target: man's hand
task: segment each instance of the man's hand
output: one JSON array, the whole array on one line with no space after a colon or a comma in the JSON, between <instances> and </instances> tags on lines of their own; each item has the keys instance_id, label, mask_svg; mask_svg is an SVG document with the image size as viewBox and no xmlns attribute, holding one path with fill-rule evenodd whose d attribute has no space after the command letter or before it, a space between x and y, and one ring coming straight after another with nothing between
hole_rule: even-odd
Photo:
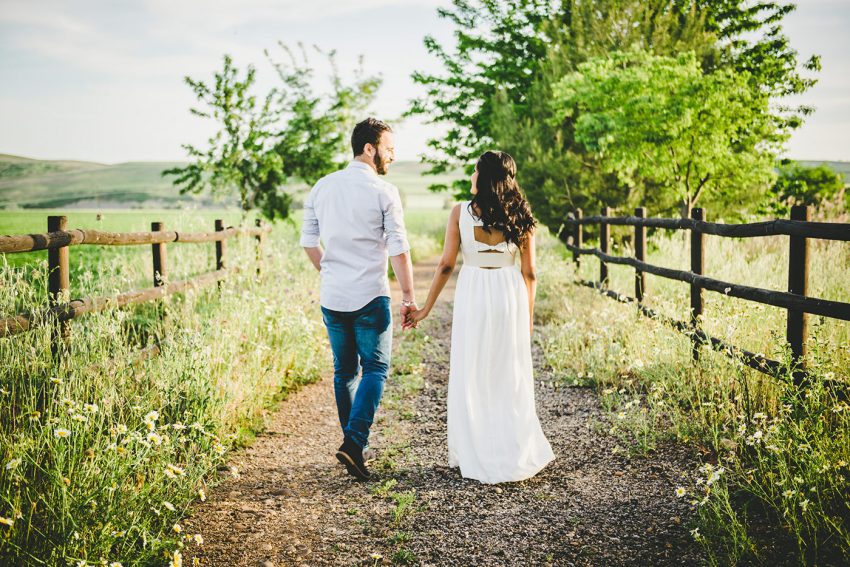
<instances>
[{"instance_id":1,"label":"man's hand","mask_svg":"<svg viewBox=\"0 0 850 567\"><path fill-rule=\"evenodd\" d=\"M414 301L411 301L407 306L403 300L401 307L400 314L402 322L402 330L406 330L415 327L415 324L412 323L410 319L410 315L418 310L418 308Z\"/></svg>"}]
</instances>

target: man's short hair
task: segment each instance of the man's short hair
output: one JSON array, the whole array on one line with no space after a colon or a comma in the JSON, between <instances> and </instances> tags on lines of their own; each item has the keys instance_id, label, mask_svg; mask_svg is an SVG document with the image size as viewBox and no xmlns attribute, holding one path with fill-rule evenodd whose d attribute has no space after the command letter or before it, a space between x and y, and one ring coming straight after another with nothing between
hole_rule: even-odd
<instances>
[{"instance_id":1,"label":"man's short hair","mask_svg":"<svg viewBox=\"0 0 850 567\"><path fill-rule=\"evenodd\" d=\"M351 140L352 151L355 157L361 155L364 150L365 144L369 143L376 147L383 132L387 131L392 132L392 129L384 122L374 118L369 117L356 125L352 133Z\"/></svg>"}]
</instances>

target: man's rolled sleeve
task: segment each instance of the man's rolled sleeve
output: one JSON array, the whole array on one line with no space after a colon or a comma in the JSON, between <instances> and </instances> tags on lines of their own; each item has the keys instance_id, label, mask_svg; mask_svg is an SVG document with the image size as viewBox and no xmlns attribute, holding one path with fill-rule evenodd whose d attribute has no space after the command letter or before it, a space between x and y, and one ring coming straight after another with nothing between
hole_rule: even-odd
<instances>
[{"instance_id":1,"label":"man's rolled sleeve","mask_svg":"<svg viewBox=\"0 0 850 567\"><path fill-rule=\"evenodd\" d=\"M320 246L320 233L318 220L316 216L313 204L313 193L312 190L305 202L303 211L304 215L302 225L300 241L301 246L307 248L312 248Z\"/></svg>"},{"instance_id":2,"label":"man's rolled sleeve","mask_svg":"<svg viewBox=\"0 0 850 567\"><path fill-rule=\"evenodd\" d=\"M395 186L390 186L387 192L388 199L385 204L383 213L384 219L384 230L388 254L391 256L396 256L409 251L410 247L407 237L404 221L402 205L398 190Z\"/></svg>"}]
</instances>

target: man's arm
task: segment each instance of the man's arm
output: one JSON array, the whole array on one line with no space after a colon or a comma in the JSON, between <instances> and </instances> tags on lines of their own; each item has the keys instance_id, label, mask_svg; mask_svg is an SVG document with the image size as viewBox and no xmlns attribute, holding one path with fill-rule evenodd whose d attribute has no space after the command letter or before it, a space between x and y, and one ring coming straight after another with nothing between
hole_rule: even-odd
<instances>
[{"instance_id":1,"label":"man's arm","mask_svg":"<svg viewBox=\"0 0 850 567\"><path fill-rule=\"evenodd\" d=\"M317 246L315 247L304 247L305 252L317 271L321 271L321 260L323 256L323 250L321 246Z\"/></svg>"},{"instance_id":2,"label":"man's arm","mask_svg":"<svg viewBox=\"0 0 850 567\"><path fill-rule=\"evenodd\" d=\"M408 314L416 310L414 292L412 263L410 255L410 248L406 233L400 196L397 188L390 185L391 189L387 194L389 198L384 207L383 214L385 238L394 273L402 291L402 301L412 303L407 306L403 304L401 308L402 328L406 329L412 326L406 322Z\"/></svg>"},{"instance_id":3,"label":"man's arm","mask_svg":"<svg viewBox=\"0 0 850 567\"><path fill-rule=\"evenodd\" d=\"M304 204L304 213L301 233L300 242L311 262L317 270L321 270L321 260L323 255L323 251L320 242L320 233L318 220L316 216L313 201L315 189L310 192Z\"/></svg>"},{"instance_id":4,"label":"man's arm","mask_svg":"<svg viewBox=\"0 0 850 567\"><path fill-rule=\"evenodd\" d=\"M402 304L400 313L402 320L402 328L405 329L411 327L406 323L408 314L416 310L413 282L413 274L411 258L409 252L405 252L390 257L393 270L402 292L402 302L407 301L413 303L407 306Z\"/></svg>"}]
</instances>

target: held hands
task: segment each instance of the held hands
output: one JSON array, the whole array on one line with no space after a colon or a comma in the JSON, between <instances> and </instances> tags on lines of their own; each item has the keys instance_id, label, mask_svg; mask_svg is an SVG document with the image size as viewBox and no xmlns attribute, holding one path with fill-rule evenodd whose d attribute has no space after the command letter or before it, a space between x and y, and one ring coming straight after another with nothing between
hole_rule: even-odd
<instances>
[{"instance_id":1,"label":"held hands","mask_svg":"<svg viewBox=\"0 0 850 567\"><path fill-rule=\"evenodd\" d=\"M415 327L415 325L411 323L410 319L410 315L415 312L416 312L418 308L414 300L409 302L403 299L400 312L402 323L402 331Z\"/></svg>"},{"instance_id":2,"label":"held hands","mask_svg":"<svg viewBox=\"0 0 850 567\"><path fill-rule=\"evenodd\" d=\"M429 313L429 309L423 308L414 311L408 314L408 320L409 327L416 328L420 322L426 318Z\"/></svg>"},{"instance_id":3,"label":"held hands","mask_svg":"<svg viewBox=\"0 0 850 567\"><path fill-rule=\"evenodd\" d=\"M428 310L418 308L416 304L414 303L407 305L403 303L401 308L402 330L405 330L417 327L418 323L428 316Z\"/></svg>"}]
</instances>

